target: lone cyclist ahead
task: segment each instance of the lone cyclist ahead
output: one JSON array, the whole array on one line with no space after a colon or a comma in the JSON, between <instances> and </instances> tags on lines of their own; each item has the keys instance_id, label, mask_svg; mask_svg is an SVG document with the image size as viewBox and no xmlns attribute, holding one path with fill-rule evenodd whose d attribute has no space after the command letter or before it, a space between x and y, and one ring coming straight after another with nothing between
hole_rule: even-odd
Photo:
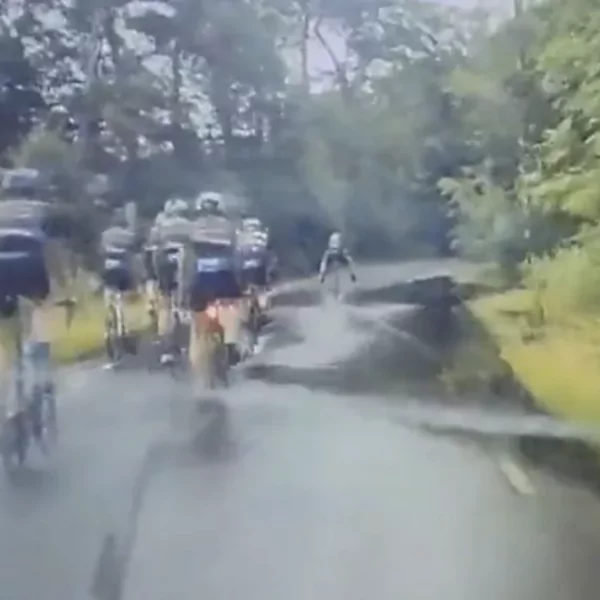
<instances>
[{"instance_id":1,"label":"lone cyclist ahead","mask_svg":"<svg viewBox=\"0 0 600 600\"><path fill-rule=\"evenodd\" d=\"M322 257L319 272L319 276L322 284L325 280L326 276L341 267L346 267L349 271L352 282L356 282L356 276L354 266L354 262L350 254L343 244L341 233L336 231L330 235L327 248Z\"/></svg>"}]
</instances>

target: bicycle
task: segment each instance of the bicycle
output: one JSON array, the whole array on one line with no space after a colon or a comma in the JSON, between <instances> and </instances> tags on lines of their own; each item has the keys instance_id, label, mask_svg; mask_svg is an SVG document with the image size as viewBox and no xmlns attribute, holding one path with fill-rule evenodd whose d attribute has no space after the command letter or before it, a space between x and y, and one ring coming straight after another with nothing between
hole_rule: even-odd
<instances>
[{"instance_id":1,"label":"bicycle","mask_svg":"<svg viewBox=\"0 0 600 600\"><path fill-rule=\"evenodd\" d=\"M42 452L47 455L51 447L55 445L58 437L58 426L55 389L54 383L49 380L47 368L49 361L49 344L38 343L29 347L25 353L20 324L15 331L16 362L15 385L14 391L16 408L12 413L8 412L0 430L0 454L4 467L8 472L12 472L16 466L21 467L25 462L31 441L35 441ZM27 397L25 389L26 372L25 355L27 355L27 365L30 369L29 377L34 379L31 396Z\"/></svg>"},{"instance_id":2,"label":"bicycle","mask_svg":"<svg viewBox=\"0 0 600 600\"><path fill-rule=\"evenodd\" d=\"M120 364L126 352L126 333L124 314L123 299L121 291L106 290L108 293L105 324L105 348L107 356L113 365Z\"/></svg>"}]
</instances>

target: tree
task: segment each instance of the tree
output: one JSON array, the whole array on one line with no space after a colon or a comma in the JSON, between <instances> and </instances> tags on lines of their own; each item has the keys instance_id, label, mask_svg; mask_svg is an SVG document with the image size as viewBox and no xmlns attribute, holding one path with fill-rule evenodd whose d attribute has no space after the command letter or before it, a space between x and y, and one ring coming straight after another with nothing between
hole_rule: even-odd
<instances>
[{"instance_id":1,"label":"tree","mask_svg":"<svg viewBox=\"0 0 600 600\"><path fill-rule=\"evenodd\" d=\"M23 137L29 133L45 107L45 103L41 91L37 73L26 57L22 40L5 32L0 37L0 156L5 155L7 151L14 149Z\"/></svg>"}]
</instances>

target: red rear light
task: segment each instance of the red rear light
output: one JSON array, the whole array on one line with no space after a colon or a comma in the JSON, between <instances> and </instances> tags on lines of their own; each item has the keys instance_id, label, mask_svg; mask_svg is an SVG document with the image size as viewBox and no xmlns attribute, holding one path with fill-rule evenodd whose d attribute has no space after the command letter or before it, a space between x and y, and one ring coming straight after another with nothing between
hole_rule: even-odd
<instances>
[{"instance_id":1,"label":"red rear light","mask_svg":"<svg viewBox=\"0 0 600 600\"><path fill-rule=\"evenodd\" d=\"M219 315L218 305L214 304L210 304L205 310L206 314L210 319L217 320Z\"/></svg>"}]
</instances>

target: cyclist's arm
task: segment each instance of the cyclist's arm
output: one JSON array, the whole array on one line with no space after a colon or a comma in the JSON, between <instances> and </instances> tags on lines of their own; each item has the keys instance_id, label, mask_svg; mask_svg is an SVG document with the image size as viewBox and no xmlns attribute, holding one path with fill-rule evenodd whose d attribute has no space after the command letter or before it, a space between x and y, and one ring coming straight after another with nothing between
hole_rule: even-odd
<instances>
[{"instance_id":1,"label":"cyclist's arm","mask_svg":"<svg viewBox=\"0 0 600 600\"><path fill-rule=\"evenodd\" d=\"M321 260L319 271L319 276L322 280L323 279L326 273L329 261L329 257L330 255L329 250L326 250Z\"/></svg>"},{"instance_id":2,"label":"cyclist's arm","mask_svg":"<svg viewBox=\"0 0 600 600\"><path fill-rule=\"evenodd\" d=\"M356 277L355 266L354 260L353 259L349 252L345 248L344 252L344 256L347 262L347 265L350 272L353 277Z\"/></svg>"}]
</instances>

